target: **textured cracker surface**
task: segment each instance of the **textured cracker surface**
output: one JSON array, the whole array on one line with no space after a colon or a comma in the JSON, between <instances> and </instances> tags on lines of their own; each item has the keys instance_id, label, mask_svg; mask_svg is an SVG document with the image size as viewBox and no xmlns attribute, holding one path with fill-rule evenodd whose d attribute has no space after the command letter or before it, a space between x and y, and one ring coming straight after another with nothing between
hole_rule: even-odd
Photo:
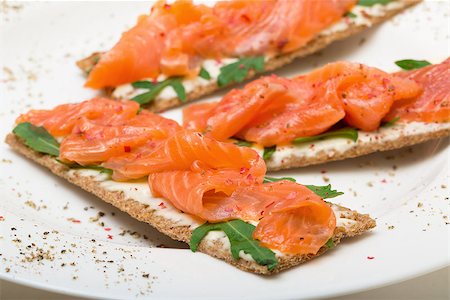
<instances>
[{"instance_id":1,"label":"textured cracker surface","mask_svg":"<svg viewBox=\"0 0 450 300\"><path fill-rule=\"evenodd\" d=\"M57 162L53 157L35 152L35 151L23 144L21 140L11 133L6 137L6 141L14 150L48 169L55 174L63 178L89 192L97 196L104 201L127 213L134 218L140 221L150 224L158 230L176 240L188 243L190 239L193 229L188 226L179 226L169 219L157 214L156 210L146 205L132 199L126 198L122 192L117 192L109 191L100 186L100 182L96 181L91 177L81 176L76 173L69 173L70 169L66 166ZM259 274L270 275L305 262L325 252L327 247L322 247L316 255L285 255L279 258L279 264L273 271L268 271L266 267L258 265L256 262L248 261L243 259L235 260L233 259L229 250L223 247L220 241L213 243L202 242L199 247L199 251L220 259L225 261L243 270ZM340 206L341 214L345 214L345 218L357 221L350 226L337 227L334 233L333 238L334 243L338 244L342 238L359 235L372 228L376 225L374 220L367 215L360 214Z\"/></svg>"},{"instance_id":2,"label":"textured cracker surface","mask_svg":"<svg viewBox=\"0 0 450 300\"><path fill-rule=\"evenodd\" d=\"M296 51L269 59L265 64L265 71L271 71L291 63L294 59L304 57L319 51L326 47L332 43L346 38L385 21L391 18L409 7L421 2L423 0L397 0L402 4L399 8L390 10L381 16L372 16L368 19L372 22L372 26L351 24L346 30L337 32L329 35L320 35ZM181 102L178 98L164 99L157 99L145 107L150 110L156 112L160 112L170 108L182 105L184 103L193 101L203 96L207 95L224 87L219 87L216 82L212 82L208 85L200 86L187 94L185 102ZM85 71L90 70L95 59L100 53L96 52L90 56L77 62L78 67ZM246 78L251 79L257 75L252 71ZM110 96L112 92L112 88L108 88L104 91Z\"/></svg>"}]
</instances>

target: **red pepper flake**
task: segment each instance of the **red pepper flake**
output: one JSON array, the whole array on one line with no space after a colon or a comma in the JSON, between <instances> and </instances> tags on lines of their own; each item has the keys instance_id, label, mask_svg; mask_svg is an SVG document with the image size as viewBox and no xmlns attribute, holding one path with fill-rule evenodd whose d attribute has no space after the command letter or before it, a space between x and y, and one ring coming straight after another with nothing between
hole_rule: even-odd
<instances>
[{"instance_id":1,"label":"red pepper flake","mask_svg":"<svg viewBox=\"0 0 450 300\"><path fill-rule=\"evenodd\" d=\"M224 211L225 209L225 213L226 212L230 213L234 211L232 207L225 207Z\"/></svg>"},{"instance_id":2,"label":"red pepper flake","mask_svg":"<svg viewBox=\"0 0 450 300\"><path fill-rule=\"evenodd\" d=\"M242 16L241 14L241 18L245 21L249 23L251 22L251 21L250 17L245 14L243 14Z\"/></svg>"},{"instance_id":3,"label":"red pepper flake","mask_svg":"<svg viewBox=\"0 0 450 300\"><path fill-rule=\"evenodd\" d=\"M278 49L282 49L288 42L288 39L284 39L280 41L278 41L277 45Z\"/></svg>"},{"instance_id":4,"label":"red pepper flake","mask_svg":"<svg viewBox=\"0 0 450 300\"><path fill-rule=\"evenodd\" d=\"M248 174L247 177L248 180L253 180L253 178L252 174Z\"/></svg>"},{"instance_id":5,"label":"red pepper flake","mask_svg":"<svg viewBox=\"0 0 450 300\"><path fill-rule=\"evenodd\" d=\"M165 204L162 202L158 205L158 206L162 208L162 209L166 208Z\"/></svg>"},{"instance_id":6,"label":"red pepper flake","mask_svg":"<svg viewBox=\"0 0 450 300\"><path fill-rule=\"evenodd\" d=\"M272 202L269 204L264 207L267 208L276 203L275 202L274 200L273 202Z\"/></svg>"},{"instance_id":7,"label":"red pepper flake","mask_svg":"<svg viewBox=\"0 0 450 300\"><path fill-rule=\"evenodd\" d=\"M263 209L260 213L260 215L263 215L264 214L264 210Z\"/></svg>"},{"instance_id":8,"label":"red pepper flake","mask_svg":"<svg viewBox=\"0 0 450 300\"><path fill-rule=\"evenodd\" d=\"M233 181L229 178L228 177L225 181L225 184L228 185L233 185Z\"/></svg>"},{"instance_id":9,"label":"red pepper flake","mask_svg":"<svg viewBox=\"0 0 450 300\"><path fill-rule=\"evenodd\" d=\"M164 3L164 8L166 9L170 9L171 7L171 5L170 5L166 3L165 5Z\"/></svg>"},{"instance_id":10,"label":"red pepper flake","mask_svg":"<svg viewBox=\"0 0 450 300\"><path fill-rule=\"evenodd\" d=\"M0 221L4 221L5 220L3 216L0 216Z\"/></svg>"},{"instance_id":11,"label":"red pepper flake","mask_svg":"<svg viewBox=\"0 0 450 300\"><path fill-rule=\"evenodd\" d=\"M240 173L241 175L247 172L249 169L244 167L241 167L240 169Z\"/></svg>"},{"instance_id":12,"label":"red pepper flake","mask_svg":"<svg viewBox=\"0 0 450 300\"><path fill-rule=\"evenodd\" d=\"M112 229L110 228L104 228L105 231L110 231Z\"/></svg>"},{"instance_id":13,"label":"red pepper flake","mask_svg":"<svg viewBox=\"0 0 450 300\"><path fill-rule=\"evenodd\" d=\"M77 219L72 218L68 218L67 220L72 222L73 223L81 223L81 221Z\"/></svg>"},{"instance_id":14,"label":"red pepper flake","mask_svg":"<svg viewBox=\"0 0 450 300\"><path fill-rule=\"evenodd\" d=\"M381 182L383 183L387 183L387 180L386 179L382 179Z\"/></svg>"},{"instance_id":15,"label":"red pepper flake","mask_svg":"<svg viewBox=\"0 0 450 300\"><path fill-rule=\"evenodd\" d=\"M327 170L321 170L320 172L323 174L327 173Z\"/></svg>"},{"instance_id":16,"label":"red pepper flake","mask_svg":"<svg viewBox=\"0 0 450 300\"><path fill-rule=\"evenodd\" d=\"M113 239L113 236L111 235L107 235L107 238L111 240Z\"/></svg>"},{"instance_id":17,"label":"red pepper flake","mask_svg":"<svg viewBox=\"0 0 450 300\"><path fill-rule=\"evenodd\" d=\"M239 67L239 69L244 69L245 67L245 65L244 64L240 64Z\"/></svg>"},{"instance_id":18,"label":"red pepper flake","mask_svg":"<svg viewBox=\"0 0 450 300\"><path fill-rule=\"evenodd\" d=\"M367 259L372 260L376 257L371 256L367 256Z\"/></svg>"},{"instance_id":19,"label":"red pepper flake","mask_svg":"<svg viewBox=\"0 0 450 300\"><path fill-rule=\"evenodd\" d=\"M124 147L124 152L128 153L131 152L131 147L126 145Z\"/></svg>"}]
</instances>

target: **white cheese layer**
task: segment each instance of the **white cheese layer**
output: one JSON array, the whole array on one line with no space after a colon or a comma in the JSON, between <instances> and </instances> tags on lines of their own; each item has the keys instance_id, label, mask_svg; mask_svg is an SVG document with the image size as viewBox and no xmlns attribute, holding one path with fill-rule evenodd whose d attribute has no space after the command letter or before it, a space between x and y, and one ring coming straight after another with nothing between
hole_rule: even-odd
<instances>
[{"instance_id":1,"label":"white cheese layer","mask_svg":"<svg viewBox=\"0 0 450 300\"><path fill-rule=\"evenodd\" d=\"M401 1L394 1L384 5L378 4L369 7L357 5L350 11L355 17L347 17L342 19L338 22L322 32L320 35L325 36L334 34L338 32L345 31L350 25L365 26L372 27L372 22L370 18L377 17L381 17L385 15L389 12L401 8L406 5Z\"/></svg>"},{"instance_id":2,"label":"white cheese layer","mask_svg":"<svg viewBox=\"0 0 450 300\"><path fill-rule=\"evenodd\" d=\"M450 130L450 122L444 123L433 123L411 122L409 123L398 123L391 127L380 127L378 131L368 132L357 131L359 134L357 142L343 138L333 138L317 141L278 147L271 158L266 164L269 169L274 168L278 169L286 163L288 159L304 159L313 158L324 154L331 159L335 156L342 154L354 148L369 144L374 145L380 144L380 145L395 141L403 136L409 136L420 135L434 132L438 130ZM257 152L261 152L260 148L256 148Z\"/></svg>"},{"instance_id":3,"label":"white cheese layer","mask_svg":"<svg viewBox=\"0 0 450 300\"><path fill-rule=\"evenodd\" d=\"M74 175L87 177L94 181L99 182L101 187L108 191L115 192L122 192L125 198L144 204L155 210L156 214L172 222L177 226L190 226L193 230L204 223L202 221L188 214L184 213L177 209L164 199L155 197L151 194L150 189L146 180L138 180L126 182L119 182L111 180L108 174L104 174L97 170L87 169L74 169L69 171L69 175L74 176ZM218 243L223 245L223 250L230 251L230 243L225 233L221 231L211 231L204 237L204 241L211 245ZM349 228L354 225L356 221L349 219L347 214L335 205L331 205L332 208L335 213L338 227L342 227ZM246 254L241 250L239 254L242 259L249 261L253 261L251 255ZM280 257L284 254L275 250L276 256ZM251 222L256 226L258 222Z\"/></svg>"},{"instance_id":4,"label":"white cheese layer","mask_svg":"<svg viewBox=\"0 0 450 300\"><path fill-rule=\"evenodd\" d=\"M335 34L336 32L345 31L350 25L365 26L371 26L372 24L371 18L385 15L387 12L406 6L402 1L394 1L385 5L377 4L370 7L356 6L350 11L356 16L353 18L345 17L327 29L322 31L319 35L324 36ZM211 78L209 81L200 77L182 79L182 83L187 94L203 86L206 86L217 81L217 79L220 73L220 68L226 65L236 62L238 58L227 58L219 61L208 59L203 62L202 67L210 74ZM130 84L124 84L117 87L112 93L112 97L118 99L130 99L149 90L135 88ZM156 101L176 98L178 96L170 85L163 90L155 99ZM161 74L157 79L158 83L168 78ZM146 78L145 80L152 81L152 79Z\"/></svg>"}]
</instances>

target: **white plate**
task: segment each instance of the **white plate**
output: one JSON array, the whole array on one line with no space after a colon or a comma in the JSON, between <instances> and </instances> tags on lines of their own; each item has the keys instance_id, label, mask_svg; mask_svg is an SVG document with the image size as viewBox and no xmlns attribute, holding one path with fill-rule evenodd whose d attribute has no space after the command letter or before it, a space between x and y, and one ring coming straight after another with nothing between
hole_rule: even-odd
<instances>
[{"instance_id":1,"label":"white plate","mask_svg":"<svg viewBox=\"0 0 450 300\"><path fill-rule=\"evenodd\" d=\"M192 253L182 244L171 241L148 226L138 222L14 153L4 144L0 144L0 214L1 218L0 257L1 261L0 278L41 288L82 296L113 298L129 298L140 297L197 299L214 297L223 299L240 298L274 299L322 297L350 293L400 281L443 267L449 263L448 189L449 175L448 141L440 140L406 149L331 164L277 173L273 176L293 175L302 183L323 184L328 177L334 187L346 193L335 201L359 211L369 213L377 219L378 226L372 233L347 241L329 253L304 265L269 278L242 272L221 261L199 253ZM148 3L124 3L123 2L19 3L20 8L11 8L12 4L2 4L0 29L1 39L0 58L2 66L0 81L2 107L0 113L0 136L4 136L11 130L15 117L33 107L49 107L66 102L76 102L94 95L94 91L82 89L83 77L73 63L96 49L108 49L125 29L132 25L137 15L150 9ZM344 59L361 62L387 69L395 69L394 60L407 58L443 60L448 54L447 4L433 1L416 7L387 23L331 47L322 53L276 72L283 75L293 75L329 61ZM100 211L106 213L99 221L89 222ZM165 114L180 119L180 109ZM161 244L173 249L153 247ZM38 248L46 253L39 258Z\"/></svg>"}]
</instances>

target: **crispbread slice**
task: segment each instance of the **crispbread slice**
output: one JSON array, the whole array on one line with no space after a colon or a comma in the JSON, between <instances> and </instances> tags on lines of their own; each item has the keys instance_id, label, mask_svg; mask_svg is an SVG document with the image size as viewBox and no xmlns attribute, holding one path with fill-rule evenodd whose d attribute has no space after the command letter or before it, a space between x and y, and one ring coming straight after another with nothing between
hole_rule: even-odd
<instances>
[{"instance_id":1,"label":"crispbread slice","mask_svg":"<svg viewBox=\"0 0 450 300\"><path fill-rule=\"evenodd\" d=\"M370 15L364 15L367 21L360 24L354 23L349 24L347 28L333 32L329 34L320 34L315 38L299 49L293 52L268 59L265 63L264 71L271 71L291 63L294 59L304 57L319 51L336 41L341 40L358 33L370 27L374 26L387 20L406 9L422 1L423 0L395 0L396 5L389 9L380 9L376 14ZM157 98L151 103L145 106L145 108L155 112L160 112L170 108L178 106L184 103L192 101L222 88L217 85L216 80L204 85L196 86L192 91L188 91L186 95L186 100L182 103L177 97L169 98ZM85 72L89 72L98 60L98 56L103 53L97 52L77 62L77 66ZM113 88L108 88L104 90L108 96L112 96ZM251 79L257 75L253 72L249 72L247 79Z\"/></svg>"},{"instance_id":2,"label":"crispbread slice","mask_svg":"<svg viewBox=\"0 0 450 300\"><path fill-rule=\"evenodd\" d=\"M325 140L286 146L278 147L273 155L266 163L268 170L273 171L318 164L360 156L376 152L397 149L421 143L433 139L445 137L450 135L450 122L442 123L404 122L400 122L390 127L380 127L377 131L371 132L359 132L359 136L357 142L341 138L332 138Z\"/></svg>"},{"instance_id":3,"label":"crispbread slice","mask_svg":"<svg viewBox=\"0 0 450 300\"><path fill-rule=\"evenodd\" d=\"M87 170L71 169L65 165L58 162L54 157L36 152L22 143L22 141L13 134L9 134L6 138L6 142L16 151L50 170L50 171L100 198L132 216L136 219L151 225L161 232L176 240L188 243L190 239L192 232L202 222L177 210L166 201L158 198L152 198L146 182L116 183L95 170ZM259 274L270 275L305 262L325 252L328 248L324 245L316 255L285 255L275 251L280 263L274 270L269 271L266 267L259 265L246 255L241 255L240 260L234 260L229 249L229 243L225 236L215 231L214 235L209 234L204 238L199 247L199 251L225 261L243 270ZM334 204L330 204L335 212L337 219L337 226L332 238L335 244L339 243L342 238L359 235L375 226L375 221L368 216ZM148 191L148 201L138 201L131 196L141 192L146 195Z\"/></svg>"}]
</instances>

